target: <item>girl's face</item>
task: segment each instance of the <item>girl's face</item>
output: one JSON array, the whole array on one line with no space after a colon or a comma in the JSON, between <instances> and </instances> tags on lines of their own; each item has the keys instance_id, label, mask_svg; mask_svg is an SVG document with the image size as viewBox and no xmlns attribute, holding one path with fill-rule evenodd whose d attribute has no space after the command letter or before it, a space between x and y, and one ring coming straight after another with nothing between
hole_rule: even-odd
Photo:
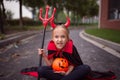
<instances>
[{"instance_id":1,"label":"girl's face","mask_svg":"<svg viewBox=\"0 0 120 80\"><path fill-rule=\"evenodd\" d=\"M69 37L68 39L68 33L64 28L58 27L54 30L53 31L52 36L52 40L53 40L57 49L60 50L65 46L67 41L68 41Z\"/></svg>"}]
</instances>

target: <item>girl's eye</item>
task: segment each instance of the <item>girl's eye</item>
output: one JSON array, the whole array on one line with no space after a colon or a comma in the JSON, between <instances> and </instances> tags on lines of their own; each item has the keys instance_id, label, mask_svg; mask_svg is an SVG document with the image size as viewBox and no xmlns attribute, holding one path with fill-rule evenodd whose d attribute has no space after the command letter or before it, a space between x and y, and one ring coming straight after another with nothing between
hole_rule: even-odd
<instances>
[{"instance_id":1,"label":"girl's eye","mask_svg":"<svg viewBox=\"0 0 120 80\"><path fill-rule=\"evenodd\" d=\"M58 38L57 34L55 37L56 38Z\"/></svg>"},{"instance_id":2,"label":"girl's eye","mask_svg":"<svg viewBox=\"0 0 120 80\"><path fill-rule=\"evenodd\" d=\"M60 37L65 38L64 34L63 36Z\"/></svg>"}]
</instances>

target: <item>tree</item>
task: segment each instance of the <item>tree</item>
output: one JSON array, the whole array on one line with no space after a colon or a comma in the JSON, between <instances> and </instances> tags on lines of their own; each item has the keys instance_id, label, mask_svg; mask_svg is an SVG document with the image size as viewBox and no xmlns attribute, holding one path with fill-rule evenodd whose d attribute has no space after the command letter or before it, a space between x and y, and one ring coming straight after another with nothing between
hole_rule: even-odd
<instances>
[{"instance_id":1,"label":"tree","mask_svg":"<svg viewBox=\"0 0 120 80\"><path fill-rule=\"evenodd\" d=\"M19 22L19 26L23 27L23 23L22 14L22 1L24 0L6 0L9 1L19 1L19 15L20 17Z\"/></svg>"},{"instance_id":2,"label":"tree","mask_svg":"<svg viewBox=\"0 0 120 80\"><path fill-rule=\"evenodd\" d=\"M32 7L33 9L37 7L38 8L37 6L39 5L43 6L44 5L49 5L53 8L54 7L58 8L57 9L56 15L55 15L57 19L57 14L62 11L63 11L64 7L65 8L69 16L69 12L73 12L71 13L74 14L75 20L73 21L77 20L78 17L89 16L93 16L98 14L98 6L96 2L98 0L73 0L75 1L71 0L38 0L40 1L36 0L33 0L28 2L28 0L24 0L25 2L24 3L25 7L27 4L28 7ZM42 3L39 3L40 2Z\"/></svg>"},{"instance_id":3,"label":"tree","mask_svg":"<svg viewBox=\"0 0 120 80\"><path fill-rule=\"evenodd\" d=\"M23 27L23 23L22 14L22 1L24 0L5 0L8 1L19 1L19 17L20 15L19 24L22 28Z\"/></svg>"},{"instance_id":4,"label":"tree","mask_svg":"<svg viewBox=\"0 0 120 80\"><path fill-rule=\"evenodd\" d=\"M5 33L4 29L4 25L5 19L6 18L4 5L3 0L0 0L0 31L3 35Z\"/></svg>"},{"instance_id":5,"label":"tree","mask_svg":"<svg viewBox=\"0 0 120 80\"><path fill-rule=\"evenodd\" d=\"M20 17L19 25L22 27L23 27L23 23L22 14L22 0L19 0L19 5Z\"/></svg>"},{"instance_id":6,"label":"tree","mask_svg":"<svg viewBox=\"0 0 120 80\"><path fill-rule=\"evenodd\" d=\"M67 0L63 2L65 2L64 8L65 7L68 11L72 11L72 12L74 15L74 20L72 21L76 21L77 19L77 22L79 17L88 16L93 16L98 15L98 6L96 1L98 0L77 0L73 1L69 0Z\"/></svg>"},{"instance_id":7,"label":"tree","mask_svg":"<svg viewBox=\"0 0 120 80\"><path fill-rule=\"evenodd\" d=\"M6 18L7 20L11 20L12 18L14 13L11 12L13 11L7 10L6 13Z\"/></svg>"},{"instance_id":8,"label":"tree","mask_svg":"<svg viewBox=\"0 0 120 80\"><path fill-rule=\"evenodd\" d=\"M97 3L96 4L96 0L90 0L89 4L88 15L92 17L96 15L98 15L98 7L99 7Z\"/></svg>"},{"instance_id":9,"label":"tree","mask_svg":"<svg viewBox=\"0 0 120 80\"><path fill-rule=\"evenodd\" d=\"M33 0L29 1L27 0L23 0L23 5L27 7L27 9L28 9L32 12L33 20L35 20L36 11L45 4L44 3L42 0ZM45 0L45 1L46 1L47 0Z\"/></svg>"}]
</instances>

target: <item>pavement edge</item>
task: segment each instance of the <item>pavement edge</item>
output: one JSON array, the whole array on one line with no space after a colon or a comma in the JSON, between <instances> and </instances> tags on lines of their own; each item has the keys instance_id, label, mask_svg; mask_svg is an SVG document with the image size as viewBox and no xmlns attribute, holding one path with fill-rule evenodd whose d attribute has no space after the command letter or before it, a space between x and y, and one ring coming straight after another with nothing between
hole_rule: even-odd
<instances>
[{"instance_id":1,"label":"pavement edge","mask_svg":"<svg viewBox=\"0 0 120 80\"><path fill-rule=\"evenodd\" d=\"M120 49L119 49L118 50L114 49L109 46L106 46L106 44L109 45L107 44L117 46L117 48L119 48L120 48L120 45L116 43L115 43L105 40L102 39L88 34L87 33L86 34L84 30L80 32L79 35L80 37L87 41L100 48L115 56L119 58L120 58L120 53L119 51ZM101 41L103 43L98 42ZM96 39L96 40L95 41L95 39ZM98 40L99 40L100 41L98 41Z\"/></svg>"}]
</instances>

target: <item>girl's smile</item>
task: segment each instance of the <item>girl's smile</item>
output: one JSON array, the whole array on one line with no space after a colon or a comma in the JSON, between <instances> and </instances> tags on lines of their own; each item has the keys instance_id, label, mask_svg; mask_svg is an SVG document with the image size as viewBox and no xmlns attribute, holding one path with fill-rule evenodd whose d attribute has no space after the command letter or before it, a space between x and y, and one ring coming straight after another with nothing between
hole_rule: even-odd
<instances>
[{"instance_id":1,"label":"girl's smile","mask_svg":"<svg viewBox=\"0 0 120 80\"><path fill-rule=\"evenodd\" d=\"M52 40L53 40L56 46L56 48L60 50L61 49L65 46L67 41L68 41L68 34L66 30L63 28L60 27L56 28L53 32L52 36Z\"/></svg>"}]
</instances>

